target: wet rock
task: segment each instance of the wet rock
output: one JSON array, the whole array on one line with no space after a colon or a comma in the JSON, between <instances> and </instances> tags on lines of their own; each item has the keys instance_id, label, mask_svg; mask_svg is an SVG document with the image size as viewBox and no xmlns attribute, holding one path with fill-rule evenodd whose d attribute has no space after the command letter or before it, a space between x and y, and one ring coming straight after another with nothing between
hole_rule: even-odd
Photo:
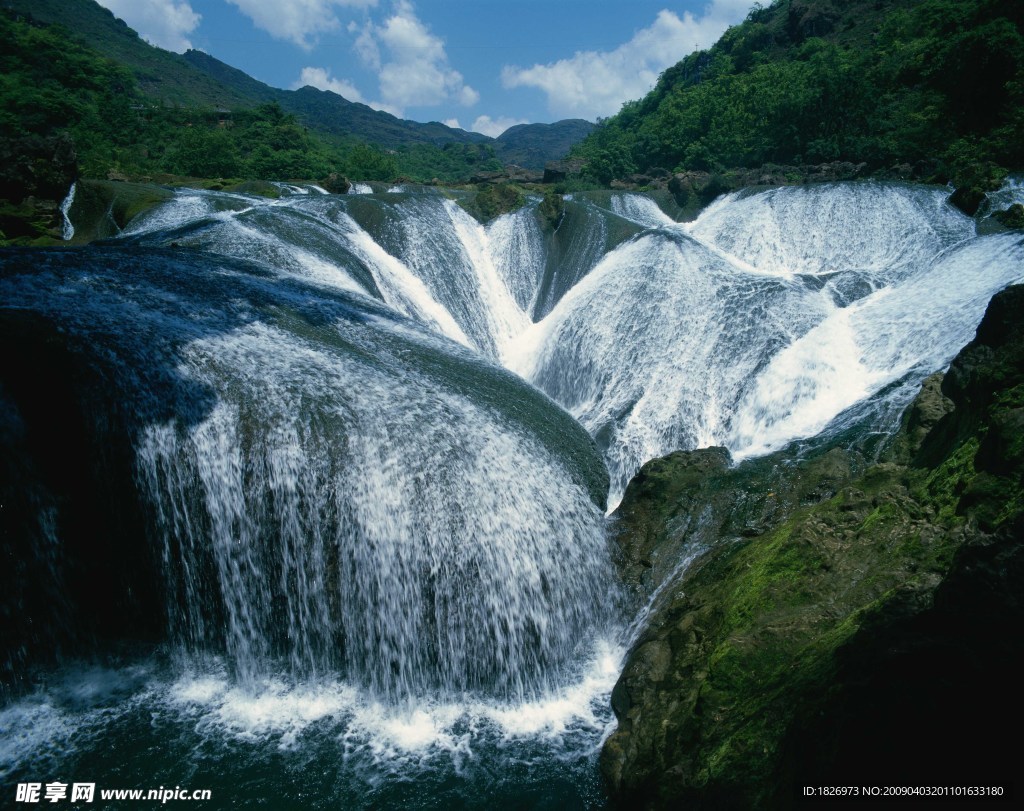
<instances>
[{"instance_id":1,"label":"wet rock","mask_svg":"<svg viewBox=\"0 0 1024 811\"><path fill-rule=\"evenodd\" d=\"M922 784L957 774L1003 780L1014 771L1014 752L1003 745L1002 731L1024 723L1024 703L1017 685L1024 654L1019 628L1024 616L1024 440L1024 286L995 295L973 342L958 355L945 378L931 377L907 414L887 460L857 472L848 457L834 451L812 460L759 460L763 468L727 467L719 450L649 462L626 491L616 527L624 574L645 595L655 595L646 622L629 655L611 701L620 723L602 751L601 766L615 803L623 807L791 808L800 786L870 778ZM703 535L705 548L685 545L697 517L712 528ZM697 558L681 576L664 559L677 560L689 549Z\"/></svg>"},{"instance_id":2,"label":"wet rock","mask_svg":"<svg viewBox=\"0 0 1024 811\"><path fill-rule=\"evenodd\" d=\"M60 239L62 227L60 205L77 176L77 159L73 142L67 134L47 137L33 135L0 139L0 239L32 240L41 238Z\"/></svg>"},{"instance_id":3,"label":"wet rock","mask_svg":"<svg viewBox=\"0 0 1024 811\"><path fill-rule=\"evenodd\" d=\"M1002 211L994 212L992 216L1005 227L1016 229L1024 229L1024 205L1019 204L1015 204Z\"/></svg>"},{"instance_id":4,"label":"wet rock","mask_svg":"<svg viewBox=\"0 0 1024 811\"><path fill-rule=\"evenodd\" d=\"M559 161L550 161L545 164L543 179L543 183L553 183L562 182L572 177L578 176L582 171L586 163L581 159L568 159Z\"/></svg>"},{"instance_id":5,"label":"wet rock","mask_svg":"<svg viewBox=\"0 0 1024 811\"><path fill-rule=\"evenodd\" d=\"M351 183L346 177L335 172L333 172L321 180L319 184L330 193L335 194L347 194L351 187Z\"/></svg>"}]
</instances>

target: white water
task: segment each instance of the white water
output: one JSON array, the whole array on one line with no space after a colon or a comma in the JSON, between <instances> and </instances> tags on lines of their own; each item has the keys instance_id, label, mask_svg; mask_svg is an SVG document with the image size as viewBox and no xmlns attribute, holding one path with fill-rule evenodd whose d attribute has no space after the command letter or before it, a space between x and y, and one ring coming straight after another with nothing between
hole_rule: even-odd
<instances>
[{"instance_id":1,"label":"white water","mask_svg":"<svg viewBox=\"0 0 1024 811\"><path fill-rule=\"evenodd\" d=\"M674 223L648 196L613 195L609 213L578 199L572 233L562 234L564 268L555 268L533 204L482 227L452 202L434 194L365 195L366 207L343 206L338 197L276 201L217 199L219 226L186 239L207 250L255 259L275 268L375 296L406 315L512 369L564 406L599 441L612 477L611 508L640 464L678 448L725 445L737 459L768 452L826 429L845 411L909 375L914 381L943 368L970 336L991 293L1024 277L1020 240L1004 235L978 237L974 222L948 204L946 190L896 184L850 183L733 194L721 197L688 226ZM175 205L179 222L209 217L211 201L190 200L185 192L144 225L149 232L168 227ZM631 221L647 231L602 255L612 216ZM898 414L915 385L909 380L886 396L885 414ZM1010 183L1000 199L1013 197L1019 184ZM563 282L546 283L553 271ZM530 315L547 313L535 324Z\"/></svg>"},{"instance_id":2,"label":"white water","mask_svg":"<svg viewBox=\"0 0 1024 811\"><path fill-rule=\"evenodd\" d=\"M731 195L718 200L691 225L674 224L649 197L618 194L605 211L578 194L562 227L560 267L533 205L483 226L442 195L359 189L340 197L297 186L278 201L238 194L186 191L131 224L121 241L250 260L264 267L261 293L146 291L142 275L129 287L98 269L86 280L8 289L9 301L40 308L80 331L110 311L125 325L124 346L145 347L169 329L177 378L213 400L187 419L141 419L136 476L152 507L169 583L173 637L187 664L165 670L148 663L78 678L72 671L0 712L0 762L9 773L29 768L33 758L79 746L102 748L106 733L133 714L170 720L185 746L201 749L221 740L291 752L314 738L329 741L329 758L361 759L392 775L433 767L441 757L460 773L485 749L546 739L557 752L595 752L613 725L607 705L624 644L610 616L609 571L600 515L578 477L531 420L556 420L520 388L494 377L493 364L504 364L559 403L596 439L611 475L610 508L642 463L676 449L724 445L739 460L851 424L867 402L879 404L871 430L886 430L925 376L944 367L971 336L992 293L1024 278L1024 247L1018 233L977 236L973 222L947 205L945 191L892 184L857 183ZM238 275L214 258L205 271L212 284ZM607 249L625 219L641 233ZM359 318L339 316L338 295Z\"/></svg>"},{"instance_id":3,"label":"white water","mask_svg":"<svg viewBox=\"0 0 1024 811\"><path fill-rule=\"evenodd\" d=\"M586 482L587 438L554 404L472 352L399 317L367 296L308 282L301 270L267 273L192 251L151 253L98 248L84 255L62 252L42 257L45 270L5 278L4 301L58 321L103 357L106 384L131 416L122 433L132 437L137 485L150 511L168 602L171 668L152 660L109 670L63 668L36 691L0 711L0 723L14 745L0 748L0 770L7 774L64 769L68 755L136 745L132 726L140 715L168 728L169 751L216 748L234 740L258 763L268 749L291 750L316 740L331 764L352 757L375 774L427 775L526 739L578 763L611 731L607 699L623 652L616 646L615 587L601 516ZM247 215L234 207L194 218L203 234Z\"/></svg>"},{"instance_id":4,"label":"white water","mask_svg":"<svg viewBox=\"0 0 1024 811\"><path fill-rule=\"evenodd\" d=\"M69 241L74 238L75 228L70 218L69 213L74 201L77 188L77 182L73 182L66 197L62 202L60 208L62 216L62 240Z\"/></svg>"}]
</instances>

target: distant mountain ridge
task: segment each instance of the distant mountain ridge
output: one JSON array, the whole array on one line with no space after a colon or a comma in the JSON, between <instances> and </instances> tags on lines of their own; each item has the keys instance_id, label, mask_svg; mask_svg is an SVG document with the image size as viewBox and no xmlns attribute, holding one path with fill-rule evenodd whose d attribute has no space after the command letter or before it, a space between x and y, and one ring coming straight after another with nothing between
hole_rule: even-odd
<instances>
[{"instance_id":1,"label":"distant mountain ridge","mask_svg":"<svg viewBox=\"0 0 1024 811\"><path fill-rule=\"evenodd\" d=\"M515 125L498 136L494 145L497 156L506 164L512 164L531 169L542 169L547 161L560 157L568 153L572 146L581 141L594 130L595 124L581 119L567 119L549 124L540 123Z\"/></svg>"},{"instance_id":2,"label":"distant mountain ridge","mask_svg":"<svg viewBox=\"0 0 1024 811\"><path fill-rule=\"evenodd\" d=\"M268 85L202 51L190 50L180 55L149 45L114 14L91 0L0 0L0 6L45 24L62 24L77 41L130 68L144 94L161 105L221 109L246 109L273 101L300 119L309 128L333 137L362 140L389 150L422 143L442 147L448 144L489 144L500 161L540 170L546 161L558 159L593 129L593 124L578 119L547 124L518 125L495 139L435 122L423 123L402 119L333 93L307 86L297 90L282 90Z\"/></svg>"}]
</instances>

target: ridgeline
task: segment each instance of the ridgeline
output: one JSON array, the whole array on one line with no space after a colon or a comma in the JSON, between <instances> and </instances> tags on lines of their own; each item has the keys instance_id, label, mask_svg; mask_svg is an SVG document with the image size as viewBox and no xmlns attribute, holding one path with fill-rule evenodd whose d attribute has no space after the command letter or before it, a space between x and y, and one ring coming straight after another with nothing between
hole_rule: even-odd
<instances>
[{"instance_id":1,"label":"ridgeline","mask_svg":"<svg viewBox=\"0 0 1024 811\"><path fill-rule=\"evenodd\" d=\"M1009 170L1024 169L1024 5L1016 0L777 0L766 8L754 8L743 23L728 30L712 48L692 54L663 73L654 89L642 99L628 103L573 150L586 163L585 176L599 183L670 184L683 206L693 194L708 198L726 189L760 183L801 182L808 179L850 179L872 174L936 183L952 181L959 191L955 203L973 214L986 190L995 188Z\"/></svg>"}]
</instances>

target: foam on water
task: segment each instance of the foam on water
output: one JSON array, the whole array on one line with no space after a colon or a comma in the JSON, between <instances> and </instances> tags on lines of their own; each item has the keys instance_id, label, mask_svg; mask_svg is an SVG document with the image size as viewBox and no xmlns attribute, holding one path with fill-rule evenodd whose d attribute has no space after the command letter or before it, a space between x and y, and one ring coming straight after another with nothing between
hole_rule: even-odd
<instances>
[{"instance_id":1,"label":"foam on water","mask_svg":"<svg viewBox=\"0 0 1024 811\"><path fill-rule=\"evenodd\" d=\"M874 286L894 282L917 268L944 248L974 236L974 223L948 204L946 190L877 183L849 183L781 188L753 194L741 191L721 197L710 205L688 229L692 236L718 247L765 272L784 274L817 274L855 271Z\"/></svg>"},{"instance_id":2,"label":"foam on water","mask_svg":"<svg viewBox=\"0 0 1024 811\"><path fill-rule=\"evenodd\" d=\"M611 197L611 210L619 216L650 228L655 228L676 225L675 221L661 210L655 201L648 197L638 194L618 194Z\"/></svg>"},{"instance_id":3,"label":"foam on water","mask_svg":"<svg viewBox=\"0 0 1024 811\"><path fill-rule=\"evenodd\" d=\"M60 778L73 760L92 757L116 744L123 728L138 724L153 725L172 768L172 778L184 784L197 756L209 759L224 750L226 787L214 796L226 802L238 771L244 773L247 763L265 764L276 756L320 757L323 800L314 807L334 807L338 783L354 786L356 792L376 789L385 780L413 781L441 771L473 784L475 765L500 760L505 771L564 761L563 769L577 769L581 760L592 760L615 725L608 698L620 669L624 648L604 640L579 667L576 678L562 687L528 702L513 704L475 700L449 702L427 699L395 705L381 702L352 684L333 679L298 683L286 676L268 676L245 687L229 676L227 662L209 661L202 668L157 666L153 662L109 668L69 664L57 679L1 709L0 775L6 779ZM109 788L112 778L94 764L88 777Z\"/></svg>"},{"instance_id":4,"label":"foam on water","mask_svg":"<svg viewBox=\"0 0 1024 811\"><path fill-rule=\"evenodd\" d=\"M945 313L955 302L922 280L918 302L897 296L912 312L886 311L892 327L871 320L876 295L942 269L940 259L978 263L990 248L1006 265L990 287L977 280L981 298L1018 277L1019 258L975 237L974 223L947 203L947 190L888 183L862 182L735 193L718 199L691 225L675 224L650 198L636 194L611 195L610 213L589 202L572 202L560 227L558 254L551 254L532 203L483 227L452 202L435 195L385 196L376 207L341 212L293 197L286 201L294 210L333 224L332 236L354 261L330 254L326 265L357 264L372 282L352 283L432 329L474 348L523 376L568 409L598 441L612 475L611 507L642 462L675 449L724 444L740 457L767 452L792 439L813 436L844 411L912 372L941 369L977 320L978 311ZM207 248L272 259L274 264L327 282L329 275L362 280L353 270L332 271L309 255L309 229L273 230L280 245L270 251L266 236L240 230L203 240ZM871 357L881 344L867 335L889 335L896 346L927 334L925 314L940 325L949 317L956 323L908 364L892 353ZM650 230L604 254L614 220ZM227 215L237 221L257 216L246 212ZM236 252L234 243L258 247Z\"/></svg>"}]
</instances>

